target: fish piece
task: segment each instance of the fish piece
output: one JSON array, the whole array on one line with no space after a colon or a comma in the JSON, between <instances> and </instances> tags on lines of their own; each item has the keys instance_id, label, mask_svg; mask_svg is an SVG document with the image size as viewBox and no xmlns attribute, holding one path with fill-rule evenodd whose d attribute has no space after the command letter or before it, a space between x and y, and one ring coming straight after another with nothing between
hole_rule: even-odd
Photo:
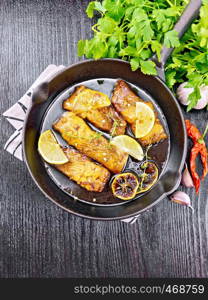
<instances>
[{"instance_id":1,"label":"fish piece","mask_svg":"<svg viewBox=\"0 0 208 300\"><path fill-rule=\"evenodd\" d=\"M136 118L136 102L142 101L143 103L143 100L134 93L126 82L122 80L118 80L114 88L112 97L111 99L112 103L117 111L121 114L126 121L131 124L135 122Z\"/></svg>"},{"instance_id":2,"label":"fish piece","mask_svg":"<svg viewBox=\"0 0 208 300\"><path fill-rule=\"evenodd\" d=\"M96 127L100 129L101 130L108 132L113 136L121 135L125 134L126 126L127 124L123 119L115 110L112 106L108 106L87 112L86 117L86 119Z\"/></svg>"},{"instance_id":3,"label":"fish piece","mask_svg":"<svg viewBox=\"0 0 208 300\"><path fill-rule=\"evenodd\" d=\"M140 143L144 146L146 146L157 143L167 138L167 136L162 125L161 124L159 119L157 118L155 121L154 125L151 131L147 135L143 137L138 139ZM135 132L136 130L136 124L135 122L130 126L132 127L132 131Z\"/></svg>"},{"instance_id":4,"label":"fish piece","mask_svg":"<svg viewBox=\"0 0 208 300\"><path fill-rule=\"evenodd\" d=\"M74 181L82 187L89 191L102 192L106 184L110 177L110 173L107 169L100 165L94 162L89 158L75 149L71 148L63 148L64 152L70 161L66 163L61 165L55 165L55 168Z\"/></svg>"},{"instance_id":5,"label":"fish piece","mask_svg":"<svg viewBox=\"0 0 208 300\"><path fill-rule=\"evenodd\" d=\"M126 122L113 107L112 105L99 108L95 109L89 105L90 109L86 110L87 104L85 107L81 107L77 110L78 103L80 94L84 93L86 104L90 100L92 96L90 90L84 86L80 86L76 88L74 93L67 99L63 103L63 108L67 110L71 111L77 114L84 119L86 119L96 127L104 131L109 132L112 136L119 135L124 135L126 128Z\"/></svg>"},{"instance_id":6,"label":"fish piece","mask_svg":"<svg viewBox=\"0 0 208 300\"><path fill-rule=\"evenodd\" d=\"M57 122L53 124L53 128L60 133L64 140L66 140L68 144L73 146L82 153L95 160L103 165L107 168L114 173L118 173L122 171L126 163L128 158L128 154L124 152L115 146L110 144L108 140L99 133L93 130L88 126L84 120L72 112L65 112Z\"/></svg>"},{"instance_id":7,"label":"fish piece","mask_svg":"<svg viewBox=\"0 0 208 300\"><path fill-rule=\"evenodd\" d=\"M111 102L108 96L102 92L93 90L81 85L75 89L75 91L66 101L65 106L67 106L69 110L78 113L83 113L93 109L95 109L108 106L112 103Z\"/></svg>"},{"instance_id":8,"label":"fish piece","mask_svg":"<svg viewBox=\"0 0 208 300\"><path fill-rule=\"evenodd\" d=\"M118 80L114 89L111 101L116 109L131 126L133 133L135 133L136 125L136 102L142 102L148 105L153 109L155 108L151 102L146 102L144 101L132 91L130 87L126 82L122 80ZM157 143L167 138L167 135L158 117L157 118L157 113L154 111L156 118L155 123L152 129L149 133L149 134L142 138L138 139L140 143L144 146Z\"/></svg>"}]
</instances>

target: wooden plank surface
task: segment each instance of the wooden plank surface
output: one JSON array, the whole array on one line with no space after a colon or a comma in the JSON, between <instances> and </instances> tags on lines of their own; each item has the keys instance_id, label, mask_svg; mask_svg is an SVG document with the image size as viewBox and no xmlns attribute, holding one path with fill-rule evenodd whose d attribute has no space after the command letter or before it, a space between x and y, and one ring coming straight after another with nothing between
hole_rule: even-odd
<instances>
[{"instance_id":1,"label":"wooden plank surface","mask_svg":"<svg viewBox=\"0 0 208 300\"><path fill-rule=\"evenodd\" d=\"M73 216L57 207L43 196L31 179L24 164L3 151L3 146L13 130L6 120L2 119L0 128L1 146L1 164L0 241L0 277L140 277L208 277L208 178L204 181L199 196L195 195L194 191L189 191L194 209L194 214L190 209L172 203L166 199L146 213L140 215L138 222L132 225L127 224L120 221L110 222L92 221ZM43 69L51 63L69 65L77 61L76 47L78 39L90 37L91 21L85 16L85 11L88 1L70 0L57 1L47 0L23 0L19 1L0 0L0 93L1 97L0 104L1 114L21 97ZM208 112L192 112L187 115L200 129L204 128Z\"/></svg>"}]
</instances>

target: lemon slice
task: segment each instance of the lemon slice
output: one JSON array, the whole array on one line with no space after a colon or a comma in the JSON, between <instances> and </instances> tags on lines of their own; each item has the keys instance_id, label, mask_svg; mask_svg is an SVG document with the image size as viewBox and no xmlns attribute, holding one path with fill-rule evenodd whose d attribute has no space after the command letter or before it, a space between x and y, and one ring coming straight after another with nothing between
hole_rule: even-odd
<instances>
[{"instance_id":1,"label":"lemon slice","mask_svg":"<svg viewBox=\"0 0 208 300\"><path fill-rule=\"evenodd\" d=\"M111 102L108 96L101 92L86 88L78 94L74 99L73 106L73 111L80 113L92 110L93 108L93 110L104 107L108 106L112 103Z\"/></svg>"},{"instance_id":2,"label":"lemon slice","mask_svg":"<svg viewBox=\"0 0 208 300\"><path fill-rule=\"evenodd\" d=\"M40 135L38 142L38 150L43 159L47 162L51 164L63 164L68 162L68 159L61 148L61 147L57 142L51 130L47 130Z\"/></svg>"},{"instance_id":3,"label":"lemon slice","mask_svg":"<svg viewBox=\"0 0 208 300\"><path fill-rule=\"evenodd\" d=\"M126 135L121 135L114 137L110 142L110 144L117 146L117 147L130 155L138 160L142 160L144 157L143 149L142 148L140 144L134 139Z\"/></svg>"},{"instance_id":4,"label":"lemon slice","mask_svg":"<svg viewBox=\"0 0 208 300\"><path fill-rule=\"evenodd\" d=\"M135 197L136 196L139 185L139 183L137 177L132 173L123 173L116 175L113 180L111 186L112 191L114 196L123 200L129 200Z\"/></svg>"},{"instance_id":5,"label":"lemon slice","mask_svg":"<svg viewBox=\"0 0 208 300\"><path fill-rule=\"evenodd\" d=\"M141 166L140 164L141 169L145 170L144 171L143 174L144 175L140 177L139 188L137 192L137 194L142 193L147 191L155 184L158 179L158 169L156 165L152 162L150 161L146 161L148 162L144 162Z\"/></svg>"},{"instance_id":6,"label":"lemon slice","mask_svg":"<svg viewBox=\"0 0 208 300\"><path fill-rule=\"evenodd\" d=\"M146 104L142 102L137 102L136 105L136 126L135 137L137 138L141 138L147 135L152 129L154 125L155 121L155 115L153 110Z\"/></svg>"}]
</instances>

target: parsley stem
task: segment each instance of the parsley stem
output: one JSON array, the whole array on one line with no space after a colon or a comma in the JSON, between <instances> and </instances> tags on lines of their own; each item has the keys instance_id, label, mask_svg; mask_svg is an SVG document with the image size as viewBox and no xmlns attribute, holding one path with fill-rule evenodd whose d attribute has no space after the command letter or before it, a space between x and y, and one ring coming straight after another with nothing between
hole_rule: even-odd
<instances>
[{"instance_id":1,"label":"parsley stem","mask_svg":"<svg viewBox=\"0 0 208 300\"><path fill-rule=\"evenodd\" d=\"M92 30L96 33L98 33L98 31L94 28L97 27L97 24L95 24L92 26Z\"/></svg>"},{"instance_id":2,"label":"parsley stem","mask_svg":"<svg viewBox=\"0 0 208 300\"><path fill-rule=\"evenodd\" d=\"M143 44L139 50L138 49L137 55L139 55L143 49L147 46L149 42L143 42Z\"/></svg>"},{"instance_id":3,"label":"parsley stem","mask_svg":"<svg viewBox=\"0 0 208 300\"><path fill-rule=\"evenodd\" d=\"M170 5L171 8L173 5L169 0L167 0L165 1Z\"/></svg>"},{"instance_id":4,"label":"parsley stem","mask_svg":"<svg viewBox=\"0 0 208 300\"><path fill-rule=\"evenodd\" d=\"M206 135L208 131L208 122L206 126L206 127L202 136L204 138Z\"/></svg>"},{"instance_id":5,"label":"parsley stem","mask_svg":"<svg viewBox=\"0 0 208 300\"><path fill-rule=\"evenodd\" d=\"M203 135L199 138L198 142L201 144L205 143L204 142L204 139L208 131L208 122L207 124L204 131Z\"/></svg>"},{"instance_id":6,"label":"parsley stem","mask_svg":"<svg viewBox=\"0 0 208 300\"><path fill-rule=\"evenodd\" d=\"M153 6L147 5L142 5L142 7L153 9Z\"/></svg>"}]
</instances>

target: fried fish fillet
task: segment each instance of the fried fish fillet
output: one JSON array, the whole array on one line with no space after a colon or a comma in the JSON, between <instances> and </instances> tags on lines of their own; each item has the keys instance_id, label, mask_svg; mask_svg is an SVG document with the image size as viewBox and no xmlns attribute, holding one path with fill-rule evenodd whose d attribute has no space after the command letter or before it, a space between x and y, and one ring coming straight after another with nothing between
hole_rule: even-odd
<instances>
[{"instance_id":1,"label":"fried fish fillet","mask_svg":"<svg viewBox=\"0 0 208 300\"><path fill-rule=\"evenodd\" d=\"M108 140L99 133L93 130L88 126L84 120L72 112L65 112L57 122L53 124L53 128L61 134L64 140L66 140L68 144L73 146L82 153L95 160L100 163L114 173L118 173L122 171L128 159L128 155L115 146L110 144Z\"/></svg>"},{"instance_id":2,"label":"fried fish fillet","mask_svg":"<svg viewBox=\"0 0 208 300\"><path fill-rule=\"evenodd\" d=\"M92 97L91 92L92 91L84 86L80 86L75 89L75 91L68 99L63 102L63 108L67 110L71 111L77 114L84 119L86 119L96 127L104 131L108 132L114 136L119 135L124 135L126 127L126 123L116 110L114 109L112 105L98 108L95 109L89 105L90 109L86 109L87 105L79 107L78 103L80 95L84 95L86 103L91 101Z\"/></svg>"},{"instance_id":3,"label":"fried fish fillet","mask_svg":"<svg viewBox=\"0 0 208 300\"><path fill-rule=\"evenodd\" d=\"M111 101L116 109L129 124L131 124L132 130L134 132L135 132L136 124L135 125L136 119L136 102L143 102L148 105L153 109L154 109L153 104L150 102L146 102L144 101L134 93L126 82L122 80L118 80L114 89ZM139 139L140 143L144 146L157 143L167 138L167 135L159 119L157 116L156 111L155 113L156 119L153 127L149 134L144 137Z\"/></svg>"},{"instance_id":4,"label":"fried fish fillet","mask_svg":"<svg viewBox=\"0 0 208 300\"><path fill-rule=\"evenodd\" d=\"M77 183L82 187L89 191L102 192L110 176L110 172L105 168L103 166L99 165L83 154L74 149L72 147L68 148L63 148L64 152L70 161L66 163L61 165L55 165L55 168L62 172L65 175Z\"/></svg>"}]
</instances>

